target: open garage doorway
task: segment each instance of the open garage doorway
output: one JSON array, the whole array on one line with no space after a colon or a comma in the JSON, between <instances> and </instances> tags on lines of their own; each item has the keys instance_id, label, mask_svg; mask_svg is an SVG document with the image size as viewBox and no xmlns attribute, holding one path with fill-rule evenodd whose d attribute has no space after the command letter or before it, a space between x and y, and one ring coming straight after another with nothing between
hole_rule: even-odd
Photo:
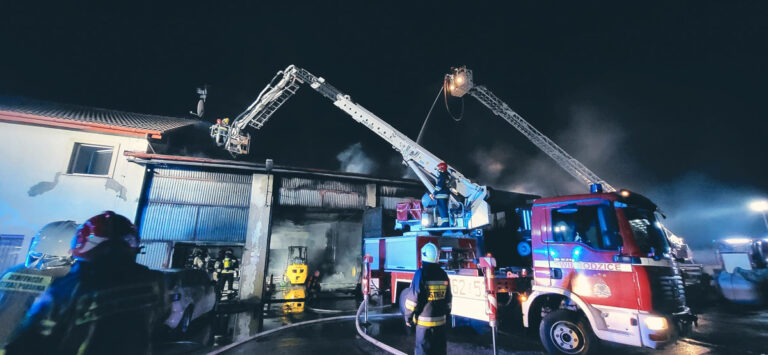
<instances>
[{"instance_id":1,"label":"open garage doorway","mask_svg":"<svg viewBox=\"0 0 768 355\"><path fill-rule=\"evenodd\" d=\"M285 270L300 261L295 254L290 253L292 247L306 247L306 268L309 276L319 270L322 292L354 292L358 282L362 241L362 220L363 214L362 210L344 211L332 211L301 207L282 207L274 210L270 242L270 253L267 280L272 281L273 289L272 299L282 299L282 290L292 285Z\"/></svg>"}]
</instances>

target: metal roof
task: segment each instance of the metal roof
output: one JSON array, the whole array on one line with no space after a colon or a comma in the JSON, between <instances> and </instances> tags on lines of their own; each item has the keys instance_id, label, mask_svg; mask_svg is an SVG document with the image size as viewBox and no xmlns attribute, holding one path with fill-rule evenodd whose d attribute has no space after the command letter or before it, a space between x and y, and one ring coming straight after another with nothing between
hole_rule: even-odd
<instances>
[{"instance_id":1,"label":"metal roof","mask_svg":"<svg viewBox=\"0 0 768 355\"><path fill-rule=\"evenodd\" d=\"M160 138L163 133L179 128L194 124L198 121L184 118L137 113L77 105L56 103L14 96L6 96L0 95L0 120L79 129L100 131L112 133L142 136L148 134L153 138Z\"/></svg>"}]
</instances>

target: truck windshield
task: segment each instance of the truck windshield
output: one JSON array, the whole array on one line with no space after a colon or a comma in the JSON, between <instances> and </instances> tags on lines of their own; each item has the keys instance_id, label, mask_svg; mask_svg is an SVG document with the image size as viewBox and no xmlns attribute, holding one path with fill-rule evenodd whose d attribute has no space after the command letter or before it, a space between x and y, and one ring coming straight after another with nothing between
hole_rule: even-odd
<instances>
[{"instance_id":1,"label":"truck windshield","mask_svg":"<svg viewBox=\"0 0 768 355\"><path fill-rule=\"evenodd\" d=\"M628 207L624 209L627 220L628 219L636 244L640 249L641 253L647 255L653 253L654 256L661 256L666 253L669 253L669 245L664 232L661 228L654 213L650 210L634 207Z\"/></svg>"},{"instance_id":2,"label":"truck windshield","mask_svg":"<svg viewBox=\"0 0 768 355\"><path fill-rule=\"evenodd\" d=\"M552 242L572 242L584 244L596 249L607 250L617 250L622 245L622 241L618 231L615 212L612 207L606 204L567 207L553 210L552 215L553 232L552 237Z\"/></svg>"}]
</instances>

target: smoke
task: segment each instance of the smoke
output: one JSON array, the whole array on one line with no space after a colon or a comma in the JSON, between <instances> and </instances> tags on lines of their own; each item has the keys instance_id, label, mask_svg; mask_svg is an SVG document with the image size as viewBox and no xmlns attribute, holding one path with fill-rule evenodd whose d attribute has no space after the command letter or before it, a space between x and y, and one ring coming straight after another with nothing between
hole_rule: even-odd
<instances>
[{"instance_id":1,"label":"smoke","mask_svg":"<svg viewBox=\"0 0 768 355\"><path fill-rule=\"evenodd\" d=\"M283 216L276 216L273 222L270 251L269 274L280 278L289 262L288 246L306 246L308 267L310 274L317 270L321 270L321 281L325 288L335 288L356 283L356 277L352 269L359 270L362 228L360 213L348 216L334 214L297 212Z\"/></svg>"},{"instance_id":2,"label":"smoke","mask_svg":"<svg viewBox=\"0 0 768 355\"><path fill-rule=\"evenodd\" d=\"M749 201L765 194L757 189L745 186L733 186L699 173L690 173L673 182L661 185L643 192L658 204L666 216L665 225L676 234L684 239L694 251L694 254L699 262L713 252L712 242L717 239L737 236L754 237L765 237L766 231L760 214L750 211L747 205Z\"/></svg>"},{"instance_id":3,"label":"smoke","mask_svg":"<svg viewBox=\"0 0 768 355\"><path fill-rule=\"evenodd\" d=\"M510 139L496 143L489 148L475 150L472 156L480 173L477 177L478 182L506 190L545 196L587 192L587 185L569 174L547 155L537 148L533 151L520 149L534 147L531 142L510 126L509 131ZM632 176L634 169L627 158L621 143L625 138L625 133L604 114L589 106L571 106L569 123L562 130L552 135L554 141L572 156L608 182L614 178Z\"/></svg>"},{"instance_id":4,"label":"smoke","mask_svg":"<svg viewBox=\"0 0 768 355\"><path fill-rule=\"evenodd\" d=\"M368 156L362 149L362 144L359 142L349 146L337 155L336 158L340 164L340 170L346 172L365 174L372 174L378 167L375 161Z\"/></svg>"}]
</instances>

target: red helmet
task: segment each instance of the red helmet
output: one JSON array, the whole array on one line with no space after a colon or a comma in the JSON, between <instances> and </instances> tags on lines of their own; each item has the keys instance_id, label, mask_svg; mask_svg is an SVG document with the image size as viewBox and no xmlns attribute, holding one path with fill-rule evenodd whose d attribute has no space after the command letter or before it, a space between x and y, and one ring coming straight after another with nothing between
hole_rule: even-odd
<instances>
[{"instance_id":1,"label":"red helmet","mask_svg":"<svg viewBox=\"0 0 768 355\"><path fill-rule=\"evenodd\" d=\"M439 171L443 172L447 171L447 169L448 165L444 162L442 162L437 165L438 172Z\"/></svg>"},{"instance_id":2,"label":"red helmet","mask_svg":"<svg viewBox=\"0 0 768 355\"><path fill-rule=\"evenodd\" d=\"M137 231L132 222L125 217L112 211L106 211L89 219L81 225L78 228L71 244L72 254L76 259L89 260L94 256L93 250L102 243L113 240L119 240L124 242L117 245L138 251L139 245L139 239Z\"/></svg>"}]
</instances>

